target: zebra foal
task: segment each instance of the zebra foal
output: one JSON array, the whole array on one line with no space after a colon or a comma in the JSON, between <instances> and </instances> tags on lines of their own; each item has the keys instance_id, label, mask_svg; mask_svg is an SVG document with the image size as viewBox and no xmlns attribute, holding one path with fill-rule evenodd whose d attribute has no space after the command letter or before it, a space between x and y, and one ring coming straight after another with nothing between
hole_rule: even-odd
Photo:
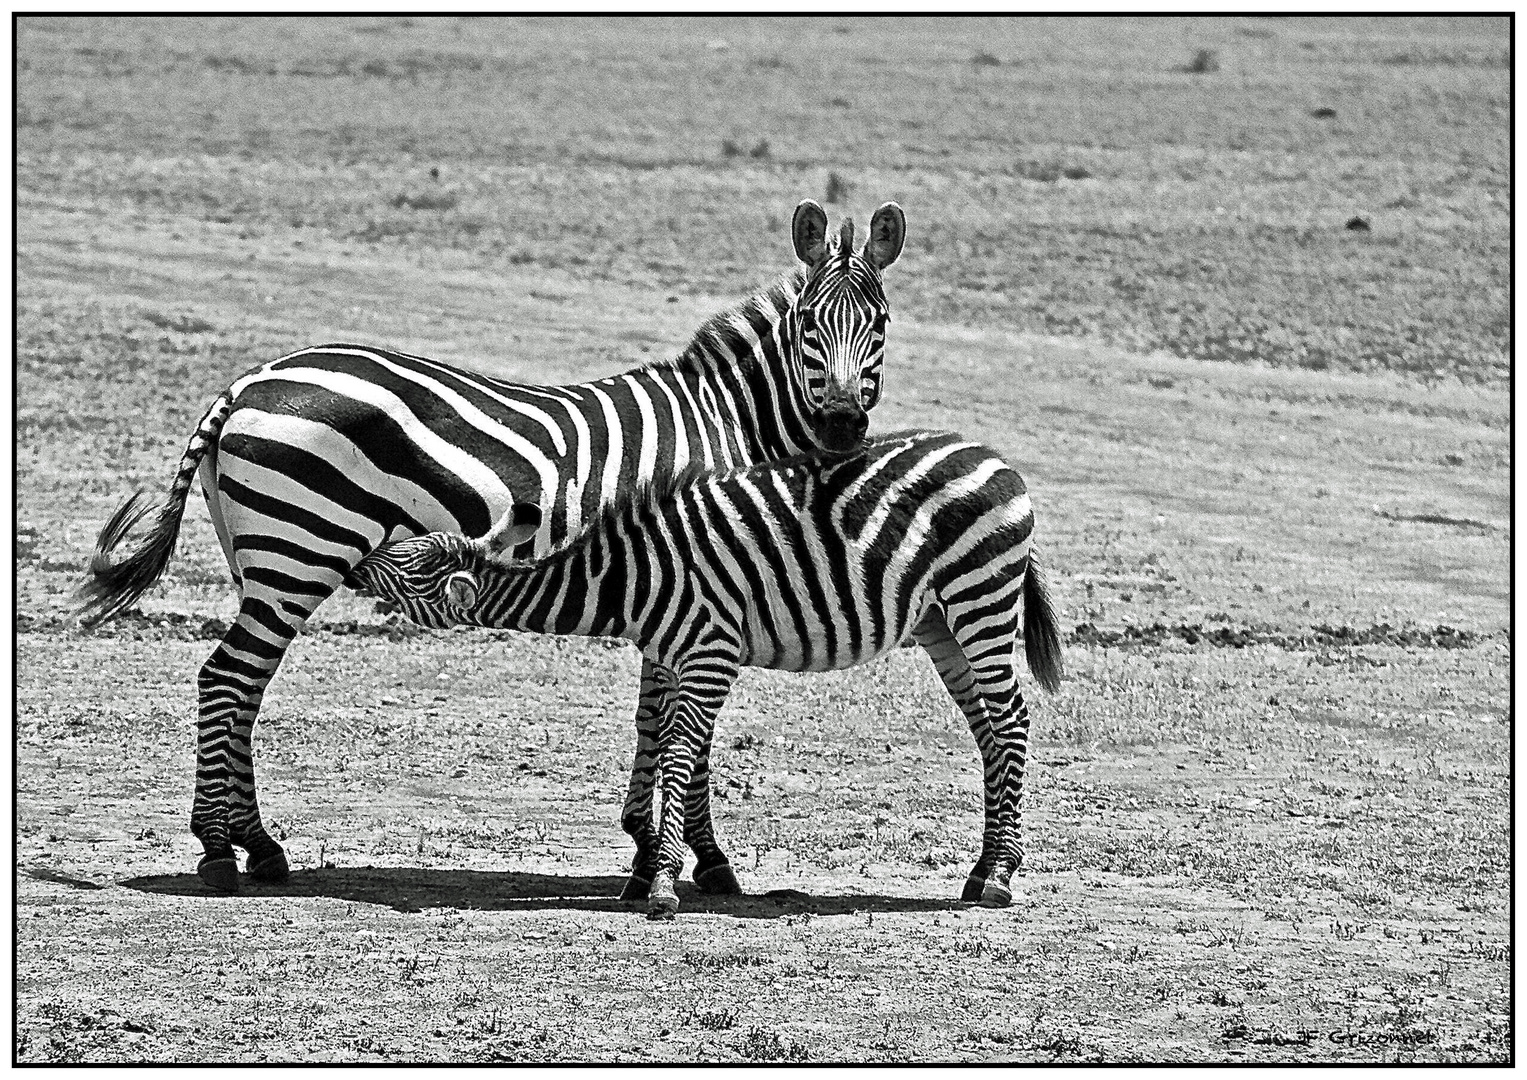
<instances>
[{"instance_id":1,"label":"zebra foal","mask_svg":"<svg viewBox=\"0 0 1527 1080\"><path fill-rule=\"evenodd\" d=\"M976 738L984 766L985 825L981 855L961 895L993 907L1011 903L1010 878L1020 864L1020 807L1029 717L1013 665L1021 618L1028 668L1043 688L1054 691L1061 680L1060 642L1054 610L1032 548L1034 518L1023 479L991 449L945 432L910 432L875 440L858 456L808 455L731 471L674 477L606 508L559 552L538 560L514 560L511 550L540 525L539 507L519 503L480 541L441 531L380 547L353 570L357 582L398 603L414 621L436 628L462 623L547 633L628 638L638 645L664 696L657 726L661 802L654 859L635 869L625 896L647 894L652 915L673 915L686 835L699 824L691 774L711 742L714 720L743 665L806 672L847 668L888 652L910 638L925 649Z\"/></svg>"},{"instance_id":2,"label":"zebra foal","mask_svg":"<svg viewBox=\"0 0 1527 1080\"><path fill-rule=\"evenodd\" d=\"M427 358L362 345L330 344L300 350L242 375L212 403L192 435L151 529L130 551L118 551L135 524L155 509L135 494L104 525L79 598L87 627L123 612L154 584L170 561L190 491L199 482L241 600L232 626L199 672L196 774L190 829L204 847L197 873L212 887L233 892L240 884L236 848L248 853L247 872L256 880L279 881L289 873L285 852L264 827L257 801L252 737L264 692L305 621L368 554L389 541L439 530L481 537L514 503L534 503L546 511L524 553L552 551L622 492L693 466L729 468L821 449L845 453L861 445L881 390L888 306L880 275L902 252L906 218L894 202L875 211L864 246L854 248L852 221L830 237L823 208L808 199L797 206L790 231L800 266L769 288L708 320L678 357L591 382L564 386L526 385L483 376ZM645 665L636 716L637 747L623 820L642 862L655 840L646 829L662 687ZM706 829L691 833L703 889L737 891L728 861ZM707 774L704 753L694 769L697 789Z\"/></svg>"}]
</instances>

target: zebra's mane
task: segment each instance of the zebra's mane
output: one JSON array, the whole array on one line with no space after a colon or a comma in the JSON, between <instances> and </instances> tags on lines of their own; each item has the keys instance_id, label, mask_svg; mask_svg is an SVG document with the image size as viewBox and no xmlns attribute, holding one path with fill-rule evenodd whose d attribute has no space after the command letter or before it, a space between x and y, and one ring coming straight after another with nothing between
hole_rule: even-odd
<instances>
[{"instance_id":1,"label":"zebra's mane","mask_svg":"<svg viewBox=\"0 0 1527 1080\"><path fill-rule=\"evenodd\" d=\"M737 328L737 322L751 322L750 316L761 316L772 324L778 322L801 291L808 277L808 269L798 266L784 274L759 292L711 316L695 333L684 349L675 357L650 361L642 369L671 368L683 371L707 372L726 362L748 365L756 362L751 340Z\"/></svg>"}]
</instances>

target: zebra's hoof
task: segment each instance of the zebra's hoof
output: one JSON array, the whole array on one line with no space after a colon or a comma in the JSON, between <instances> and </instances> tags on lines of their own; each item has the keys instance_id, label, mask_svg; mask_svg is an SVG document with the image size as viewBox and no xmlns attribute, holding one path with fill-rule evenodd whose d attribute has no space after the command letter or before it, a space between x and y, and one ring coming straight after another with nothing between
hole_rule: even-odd
<instances>
[{"instance_id":1,"label":"zebra's hoof","mask_svg":"<svg viewBox=\"0 0 1527 1080\"><path fill-rule=\"evenodd\" d=\"M693 875L694 883L701 893L708 895L727 896L743 895L743 891L729 863L724 862L703 870L697 867Z\"/></svg>"},{"instance_id":2,"label":"zebra's hoof","mask_svg":"<svg viewBox=\"0 0 1527 1080\"><path fill-rule=\"evenodd\" d=\"M212 857L208 856L200 861L197 868L198 875L208 886L221 892L234 893L239 892L239 876L236 859L229 856Z\"/></svg>"},{"instance_id":3,"label":"zebra's hoof","mask_svg":"<svg viewBox=\"0 0 1527 1080\"><path fill-rule=\"evenodd\" d=\"M678 910L679 904L674 885L673 874L661 870L655 877L651 885L648 903L648 918L652 920L665 920L673 918Z\"/></svg>"},{"instance_id":4,"label":"zebra's hoof","mask_svg":"<svg viewBox=\"0 0 1527 1080\"><path fill-rule=\"evenodd\" d=\"M961 893L960 899L965 902L976 903L982 901L986 879L972 875L967 878Z\"/></svg>"},{"instance_id":5,"label":"zebra's hoof","mask_svg":"<svg viewBox=\"0 0 1527 1080\"><path fill-rule=\"evenodd\" d=\"M648 898L652 883L649 879L633 874L628 878L619 898L624 901L642 900Z\"/></svg>"},{"instance_id":6,"label":"zebra's hoof","mask_svg":"<svg viewBox=\"0 0 1527 1080\"><path fill-rule=\"evenodd\" d=\"M1009 887L999 882L990 880L985 883L980 896L980 906L990 908L1002 908L1010 906L1012 901L1012 894Z\"/></svg>"},{"instance_id":7,"label":"zebra's hoof","mask_svg":"<svg viewBox=\"0 0 1527 1080\"><path fill-rule=\"evenodd\" d=\"M278 851L258 862L249 864L247 873L255 880L265 883L280 883L286 881L289 875L289 865L284 852Z\"/></svg>"}]
</instances>

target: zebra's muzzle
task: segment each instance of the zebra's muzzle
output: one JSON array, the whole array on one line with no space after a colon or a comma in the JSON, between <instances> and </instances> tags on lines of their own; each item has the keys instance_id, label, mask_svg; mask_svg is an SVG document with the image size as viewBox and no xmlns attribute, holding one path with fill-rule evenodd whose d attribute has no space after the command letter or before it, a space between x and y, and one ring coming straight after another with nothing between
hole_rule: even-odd
<instances>
[{"instance_id":1,"label":"zebra's muzzle","mask_svg":"<svg viewBox=\"0 0 1527 1080\"><path fill-rule=\"evenodd\" d=\"M817 410L812 419L813 433L822 449L835 454L848 454L863 448L869 425L868 412L855 403L843 404L830 404Z\"/></svg>"}]
</instances>

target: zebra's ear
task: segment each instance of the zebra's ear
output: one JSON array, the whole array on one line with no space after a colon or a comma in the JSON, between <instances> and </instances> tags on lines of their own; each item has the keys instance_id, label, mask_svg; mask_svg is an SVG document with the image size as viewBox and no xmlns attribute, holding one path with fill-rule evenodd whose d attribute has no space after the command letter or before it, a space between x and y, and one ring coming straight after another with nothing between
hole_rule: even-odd
<instances>
[{"instance_id":1,"label":"zebra's ear","mask_svg":"<svg viewBox=\"0 0 1527 1080\"><path fill-rule=\"evenodd\" d=\"M792 224L792 239L797 257L809 266L815 267L827 254L827 214L815 200L806 199L799 204L795 211Z\"/></svg>"},{"instance_id":2,"label":"zebra's ear","mask_svg":"<svg viewBox=\"0 0 1527 1080\"><path fill-rule=\"evenodd\" d=\"M515 547L531 538L542 524L542 512L535 503L515 503L502 517L484 539L490 555L499 555L509 552Z\"/></svg>"},{"instance_id":3,"label":"zebra's ear","mask_svg":"<svg viewBox=\"0 0 1527 1080\"><path fill-rule=\"evenodd\" d=\"M869 234L863 250L864 258L878 269L882 270L894 263L901 252L905 238L905 214L896 202L887 202L876 211L871 220Z\"/></svg>"}]
</instances>

